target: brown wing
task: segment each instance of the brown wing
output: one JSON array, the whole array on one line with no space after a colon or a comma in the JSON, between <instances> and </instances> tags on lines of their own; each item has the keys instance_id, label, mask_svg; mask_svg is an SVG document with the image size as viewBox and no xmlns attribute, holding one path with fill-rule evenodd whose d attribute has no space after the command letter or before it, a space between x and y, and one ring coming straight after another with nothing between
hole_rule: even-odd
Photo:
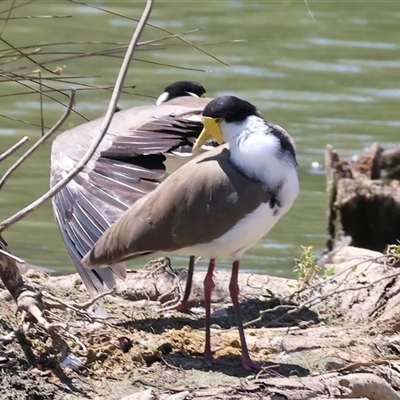
<instances>
[{"instance_id":1,"label":"brown wing","mask_svg":"<svg viewBox=\"0 0 400 400\"><path fill-rule=\"evenodd\" d=\"M122 278L126 275L125 266L121 264L113 264L107 268L88 270L81 264L81 259L94 245L108 227L134 203L143 196L156 188L165 173L164 154L182 147L191 146L202 129L201 119L193 120L193 116L199 116L209 99L201 99L202 103L197 103L197 109L178 105L180 104L140 107L124 110L114 115L111 125L97 152L84 171L80 173L53 198L53 209L67 250L91 296L104 290L104 285L110 288L115 286L114 274ZM51 187L55 184L78 162L89 147L101 125L103 119L98 119L63 133L56 138L52 145L51 178Z\"/></svg>"},{"instance_id":2,"label":"brown wing","mask_svg":"<svg viewBox=\"0 0 400 400\"><path fill-rule=\"evenodd\" d=\"M107 230L83 261L88 265L96 266L113 262L123 261L156 251L172 251L202 243L208 243L224 234L246 215L251 212L263 202L268 202L271 197L260 182L250 180L235 168L229 158L229 151L225 145L208 152L187 163L163 182L156 190L144 197L130 208L116 223Z\"/></svg>"}]
</instances>

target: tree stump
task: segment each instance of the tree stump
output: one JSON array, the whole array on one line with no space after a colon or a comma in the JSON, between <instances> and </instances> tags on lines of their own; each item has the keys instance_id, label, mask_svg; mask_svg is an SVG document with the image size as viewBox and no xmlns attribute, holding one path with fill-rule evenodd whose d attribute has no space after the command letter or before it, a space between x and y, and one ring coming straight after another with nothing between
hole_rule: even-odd
<instances>
[{"instance_id":1,"label":"tree stump","mask_svg":"<svg viewBox=\"0 0 400 400\"><path fill-rule=\"evenodd\" d=\"M373 144L369 151L357 157L356 161L341 160L336 151L331 145L327 145L325 154L328 206L328 232L330 237L327 242L327 252L334 252L345 245L350 245L383 252L387 245L397 244L400 239L400 183L396 180L382 180L382 170L385 169L387 177L400 169L400 146L384 151L377 144Z\"/></svg>"}]
</instances>

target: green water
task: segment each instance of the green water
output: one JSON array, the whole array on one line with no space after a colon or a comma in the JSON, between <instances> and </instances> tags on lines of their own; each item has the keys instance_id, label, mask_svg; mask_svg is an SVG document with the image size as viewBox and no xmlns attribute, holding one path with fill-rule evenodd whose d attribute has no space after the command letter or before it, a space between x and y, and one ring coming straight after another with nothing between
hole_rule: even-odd
<instances>
[{"instance_id":1,"label":"green water","mask_svg":"<svg viewBox=\"0 0 400 400\"><path fill-rule=\"evenodd\" d=\"M136 89L126 89L130 93L137 93L145 96L123 93L121 101L124 106L151 104L166 85L176 80L191 79L201 81L211 96L234 94L256 104L268 120L281 125L293 135L297 147L301 193L292 210L284 216L269 235L246 254L241 268L291 277L294 258L298 257L302 245L313 245L317 251L322 251L326 238L326 217L325 176L310 172L312 162L324 163L324 148L327 143L333 144L341 156L350 157L376 141L386 148L399 141L400 115L400 2L331 1L309 2L315 23L304 2L240 1L177 1L157 1L150 22L175 33L201 29L184 37L225 62L227 66L176 39L141 47L135 55L126 85L136 85ZM127 18L102 12L74 3L41 1L12 11L11 17L46 15L56 15L69 18L14 19L8 22L1 37L15 46L41 47L42 51L31 56L38 63L56 58L62 59L74 52L94 52L114 48L127 43L135 23ZM64 250L49 204L6 231L4 235L14 253L31 263L45 266L59 273L75 271ZM5 185L0 194L0 218L4 219L43 193L48 187L50 141L24 164ZM40 124L39 94L5 96L28 89L2 81L0 95L0 153L25 134L35 141L40 135L40 128L5 118L5 116ZM80 88L85 84L108 87L114 84L123 52L112 55L57 61L45 65L49 68L63 67L62 78ZM92 120L105 113L110 93L106 90L78 91L75 110ZM97 2L91 3L134 18L140 17L143 2ZM63 106L44 97L44 123L50 127L63 112ZM168 34L148 26L141 41L160 39ZM68 128L84 122L81 116L74 114L62 128ZM25 60L3 63L2 69L15 68L29 63ZM68 90L70 83L44 81L49 85ZM20 153L0 164L1 174ZM5 52L9 47L0 42L1 62L6 60ZM186 258L174 257L175 264L186 264ZM5 11L12 2L2 2L0 11ZM38 66L32 63L29 69L33 77ZM66 104L65 95L51 95ZM158 63L172 64L177 68L162 66ZM43 46L48 43L60 43L59 45ZM101 43L70 43L79 41ZM143 265L139 259L134 265Z\"/></svg>"}]
</instances>

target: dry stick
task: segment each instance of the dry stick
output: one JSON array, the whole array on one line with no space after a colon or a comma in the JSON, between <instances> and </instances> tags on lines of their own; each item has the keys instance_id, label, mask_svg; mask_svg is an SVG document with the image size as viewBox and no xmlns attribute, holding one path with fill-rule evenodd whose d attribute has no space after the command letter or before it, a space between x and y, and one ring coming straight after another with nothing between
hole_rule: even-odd
<instances>
[{"instance_id":1,"label":"dry stick","mask_svg":"<svg viewBox=\"0 0 400 400\"><path fill-rule=\"evenodd\" d=\"M89 314L86 310L94 303L101 298L107 295L112 294L114 290L109 291L101 293L95 298L88 301L84 303L68 303L52 295L46 291L41 292L42 296L42 300L47 312L49 313L48 308L53 309L70 310L76 313L76 316L83 317L91 323L95 322L99 322L105 325L115 328L115 324L109 323L108 320L116 320L116 317L97 317ZM122 328L118 329L122 331L126 331ZM44 302L43 299L47 299Z\"/></svg>"},{"instance_id":2,"label":"dry stick","mask_svg":"<svg viewBox=\"0 0 400 400\"><path fill-rule=\"evenodd\" d=\"M18 53L25 58L26 58L30 61L35 65L43 69L49 73L53 73L52 71L43 65L39 63L32 58L26 54L25 54L17 48L15 47L10 43L4 39L5 38L0 37L0 41L1 41Z\"/></svg>"},{"instance_id":3,"label":"dry stick","mask_svg":"<svg viewBox=\"0 0 400 400\"><path fill-rule=\"evenodd\" d=\"M27 136L25 136L21 139L15 144L7 150L1 154L0 155L0 162L1 162L6 159L6 158L12 154L24 144L28 141L29 141L29 137Z\"/></svg>"},{"instance_id":4,"label":"dry stick","mask_svg":"<svg viewBox=\"0 0 400 400\"><path fill-rule=\"evenodd\" d=\"M75 95L75 89L71 89L71 94L69 103L67 109L61 118L57 122L46 134L36 141L36 143L31 146L5 173L0 181L0 190L6 181L10 176L19 166L21 164L46 140L63 124L70 114L73 107ZM2 230L6 228L0 229Z\"/></svg>"},{"instance_id":5,"label":"dry stick","mask_svg":"<svg viewBox=\"0 0 400 400\"><path fill-rule=\"evenodd\" d=\"M321 286L331 282L335 280L339 277L346 274L349 275L355 267L362 266L360 265L367 263L371 264L366 268L368 268L375 262L381 259L385 259L389 256L385 254L375 258L371 258L357 262L357 263L346 268L338 274L335 274L326 279L315 284L314 285L305 287L296 291L290 295L286 298L290 301L293 297L298 295L302 293L302 292L316 290ZM344 278L343 281L339 284L339 288L345 282Z\"/></svg>"},{"instance_id":6,"label":"dry stick","mask_svg":"<svg viewBox=\"0 0 400 400\"><path fill-rule=\"evenodd\" d=\"M0 33L0 37L2 36L5 29L7 25L9 20L10 20L10 17L15 5L15 0L13 0L12 5L7 11L8 11L8 14L6 18L5 17L5 22L2 27Z\"/></svg>"},{"instance_id":7,"label":"dry stick","mask_svg":"<svg viewBox=\"0 0 400 400\"><path fill-rule=\"evenodd\" d=\"M217 57L208 52L204 50L200 47L187 40L182 37L178 36L177 39L203 53L224 65L228 66L230 65L226 63ZM105 8L99 7L79 1L75 0L68 0L74 3L79 4L99 10L104 12L131 20L136 20L133 18L127 17L127 16L110 10ZM166 29L152 24L147 24L151 27L162 31L170 35L174 35L172 32Z\"/></svg>"},{"instance_id":8,"label":"dry stick","mask_svg":"<svg viewBox=\"0 0 400 400\"><path fill-rule=\"evenodd\" d=\"M30 16L24 16L8 18L10 20L15 20L30 19L28 20L37 19L59 19L72 18L72 16L68 15L34 15ZM4 18L0 18L0 22L2 20L4 20Z\"/></svg>"},{"instance_id":9,"label":"dry stick","mask_svg":"<svg viewBox=\"0 0 400 400\"><path fill-rule=\"evenodd\" d=\"M23 82L22 81L22 77L18 75L14 74L11 74L8 70L7 72L8 76L4 74L1 76L3 76L10 81L18 83L20 85L30 89L33 92L40 92L40 90L28 85ZM62 106L66 106L65 104L54 97L51 96L43 93L46 93L42 91L42 96L46 97L55 102L62 105ZM24 80L37 84L39 83L34 79L26 75L23 77L23 81ZM83 116L83 115L75 110L72 110L75 114L81 117L86 120L88 119ZM64 96L68 97L69 96L65 93L61 91L55 91L58 93L63 95ZM46 88L53 89L51 86L44 85L46 86ZM11 75L17 79L12 79L8 75ZM42 87L44 84L42 82Z\"/></svg>"},{"instance_id":10,"label":"dry stick","mask_svg":"<svg viewBox=\"0 0 400 400\"><path fill-rule=\"evenodd\" d=\"M57 63L59 64L69 60L73 60L96 56L120 57L119 53L126 48L126 45L122 45L116 48L97 51L85 53L78 53L59 58L51 59L47 61L44 61L40 64L45 65L51 63ZM22 70L26 70L30 67L26 65L25 66L13 68L3 72L9 74L14 74ZM185 68L177 65L173 65L174 68L204 72L208 72L206 70L191 68ZM187 33L177 34L171 34L171 38L179 38ZM165 39L164 37L160 39L155 39L149 42L156 43ZM141 60L136 58L135 61L148 62L145 60ZM26 79L30 80L34 79L27 76L25 76ZM23 58L23 56L19 54L18 58ZM138 47L142 45L142 43L138 43ZM165 63L157 63L163 66ZM46 78L46 80L50 80L52 78ZM40 52L42 55L47 53ZM58 53L52 53L53 55ZM19 75L16 76L19 77Z\"/></svg>"},{"instance_id":11,"label":"dry stick","mask_svg":"<svg viewBox=\"0 0 400 400\"><path fill-rule=\"evenodd\" d=\"M298 306L299 310L306 307L311 307L316 303L329 297L335 294L343 293L344 292L355 291L369 288L384 280L388 280L396 277L400 275L400 271L397 272L383 277L382 277L366 285L361 286L344 288L339 290L336 289L326 294L317 296L304 302ZM292 310L287 313L292 313L297 310Z\"/></svg>"},{"instance_id":12,"label":"dry stick","mask_svg":"<svg viewBox=\"0 0 400 400\"><path fill-rule=\"evenodd\" d=\"M22 264L26 262L22 259L16 256L15 256L8 252L2 249L0 249L0 254L1 254L18 263L20 263Z\"/></svg>"},{"instance_id":13,"label":"dry stick","mask_svg":"<svg viewBox=\"0 0 400 400\"><path fill-rule=\"evenodd\" d=\"M312 12L307 1L308 0L304 0L304 2L311 17L314 23L316 23L316 21Z\"/></svg>"},{"instance_id":14,"label":"dry stick","mask_svg":"<svg viewBox=\"0 0 400 400\"><path fill-rule=\"evenodd\" d=\"M0 223L0 232L23 218L27 215L35 210L45 202L55 195L61 189L68 183L82 170L93 155L104 136L110 124L119 96L132 56L139 38L150 15L154 0L147 0L145 8L129 44L127 51L117 78L115 86L108 108L98 135L79 163L74 167L64 179L60 181L42 196L32 203L12 216Z\"/></svg>"},{"instance_id":15,"label":"dry stick","mask_svg":"<svg viewBox=\"0 0 400 400\"><path fill-rule=\"evenodd\" d=\"M286 305L279 305L271 309L263 310L259 312L259 317L243 324L244 328L253 324L261 321L263 315L282 309L288 309L287 314L291 314L300 311L305 308L309 308L318 303L335 294L339 294L345 292L355 291L369 288L384 280L389 280L400 275L400 271L380 278L366 285L354 287L345 288L338 290L344 283L346 279L339 283L336 289L323 295L319 295L305 301L298 306ZM297 291L284 299L290 300L294 296L306 290L314 289L334 279L346 272L349 274L355 267L367 262L373 263L380 259L388 256L389 255L385 255L363 261L347 268L339 274L335 275L329 279L307 288ZM281 320L285 314L277 318L274 322Z\"/></svg>"},{"instance_id":16,"label":"dry stick","mask_svg":"<svg viewBox=\"0 0 400 400\"><path fill-rule=\"evenodd\" d=\"M38 124L20 119L19 118L15 118L8 115L2 114L0 114L0 117L3 118L20 123L31 126L40 128L41 126L42 125ZM46 127L46 129L50 129L50 127ZM1 95L0 97L2 97Z\"/></svg>"},{"instance_id":17,"label":"dry stick","mask_svg":"<svg viewBox=\"0 0 400 400\"><path fill-rule=\"evenodd\" d=\"M27 1L24 3L21 2L19 5L18 2L15 6L13 1L13 4L12 9L15 10L18 8L22 7L34 2L36 0L29 0L31 1ZM5 10L0 12L0 15L4 14L8 11L10 10Z\"/></svg>"},{"instance_id":18,"label":"dry stick","mask_svg":"<svg viewBox=\"0 0 400 400\"><path fill-rule=\"evenodd\" d=\"M81 310L85 310L95 303L99 299L111 294L116 290L114 289L108 291L100 293L100 294L86 302L82 303L78 303L70 304L52 295L48 292L46 291L42 291L42 296L62 305L63 307L72 309L72 310L76 311Z\"/></svg>"},{"instance_id":19,"label":"dry stick","mask_svg":"<svg viewBox=\"0 0 400 400\"><path fill-rule=\"evenodd\" d=\"M41 127L42 136L46 135L45 134L44 129L44 120L43 101L43 95L42 80L41 71L40 69L36 72L38 72L39 84L39 97L40 109Z\"/></svg>"}]
</instances>

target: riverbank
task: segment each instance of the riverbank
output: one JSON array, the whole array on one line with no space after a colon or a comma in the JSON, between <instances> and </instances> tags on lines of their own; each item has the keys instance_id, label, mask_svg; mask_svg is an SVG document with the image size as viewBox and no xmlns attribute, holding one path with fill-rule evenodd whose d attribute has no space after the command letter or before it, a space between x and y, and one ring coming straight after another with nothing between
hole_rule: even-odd
<instances>
[{"instance_id":1,"label":"riverbank","mask_svg":"<svg viewBox=\"0 0 400 400\"><path fill-rule=\"evenodd\" d=\"M89 299L76 274L60 277L52 277L41 271L29 270L23 277L36 291L58 306L51 308L52 320L59 322L58 331L67 347L54 342L46 331L32 321L26 320L19 326L21 314L16 314L16 306L4 287L0 288L0 312L1 316L0 339L0 399L222 399L269 399L273 398L308 399L363 397L382 400L399 398L400 382L399 364L400 340L398 333L400 322L398 257L356 248L348 247L334 255L323 276L315 277L309 282L244 273L240 274L241 306L244 321L249 322L246 334L251 356L265 367L258 373L250 373L241 368L239 359L240 347L227 288L230 274L220 271L215 274L216 288L213 300L213 316L212 348L215 356L235 361L236 367L205 367L202 355L204 345L204 314L202 310L202 284L204 273L196 272L190 304L196 312L190 315L169 311L159 311L163 303L173 299L185 281L185 271L172 271L159 259L147 269L129 273L126 282L120 282L116 292L107 295L92 306L85 304Z\"/></svg>"}]
</instances>

